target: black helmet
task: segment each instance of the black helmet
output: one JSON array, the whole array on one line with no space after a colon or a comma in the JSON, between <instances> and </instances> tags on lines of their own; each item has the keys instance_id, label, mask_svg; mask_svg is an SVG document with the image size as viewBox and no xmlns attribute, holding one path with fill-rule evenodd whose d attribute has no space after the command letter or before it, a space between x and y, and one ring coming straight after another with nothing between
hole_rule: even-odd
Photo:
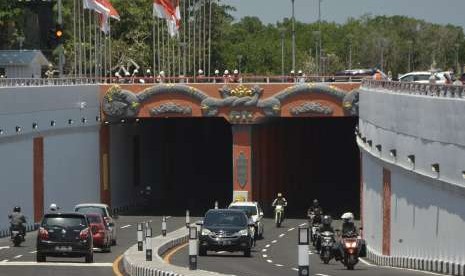
<instances>
[{"instance_id":1,"label":"black helmet","mask_svg":"<svg viewBox=\"0 0 465 276\"><path fill-rule=\"evenodd\" d=\"M16 206L15 208L14 206L13 212L21 212L21 207L20 206Z\"/></svg>"},{"instance_id":2,"label":"black helmet","mask_svg":"<svg viewBox=\"0 0 465 276\"><path fill-rule=\"evenodd\" d=\"M319 201L316 199L313 200L313 205L316 206L320 205L319 204Z\"/></svg>"},{"instance_id":3,"label":"black helmet","mask_svg":"<svg viewBox=\"0 0 465 276\"><path fill-rule=\"evenodd\" d=\"M332 220L331 216L327 215L323 216L322 220L322 224L325 225L331 225L332 221Z\"/></svg>"}]
</instances>

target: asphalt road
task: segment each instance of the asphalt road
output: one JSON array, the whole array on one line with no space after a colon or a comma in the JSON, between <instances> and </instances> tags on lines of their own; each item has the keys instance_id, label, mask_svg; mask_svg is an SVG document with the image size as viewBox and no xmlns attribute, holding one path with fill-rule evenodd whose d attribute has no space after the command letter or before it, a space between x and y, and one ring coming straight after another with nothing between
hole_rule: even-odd
<instances>
[{"instance_id":1,"label":"asphalt road","mask_svg":"<svg viewBox=\"0 0 465 276\"><path fill-rule=\"evenodd\" d=\"M103 253L96 251L94 254L94 264L86 264L83 258L57 258L47 257L47 262L39 264L35 263L35 252L36 232L27 233L26 242L19 247L13 247L11 241L7 238L0 239L0 276L9 276L13 275L30 276L55 276L70 275L74 276L93 275L114 275L112 267L114 261L118 257L128 248L137 242L137 236L136 231L138 222L147 221L152 220L153 235L157 235L161 234L161 217L137 216L122 216L116 221L117 231L117 245L113 246L111 253ZM168 231L173 231L181 227L185 224L185 218L172 218L168 217L167 225Z\"/></svg>"},{"instance_id":2,"label":"asphalt road","mask_svg":"<svg viewBox=\"0 0 465 276\"><path fill-rule=\"evenodd\" d=\"M248 258L242 256L242 252L233 253L225 252L208 252L208 256L198 258L198 269L213 271L229 274L244 276L268 276L272 275L287 276L293 276L297 275L297 227L307 222L304 220L286 220L281 228L276 228L273 224L273 220L265 219L265 236L263 240L257 241L257 245L252 252L252 257ZM380 267L360 262L356 266L354 271L349 271L339 262L335 262L334 259L327 265L323 264L320 260L318 255L315 255L310 246L310 275L327 276L365 275L370 276L374 275L387 276L401 275L412 276L425 275L425 273L398 269ZM181 266L187 266L188 262L188 248L185 247L172 256L170 263Z\"/></svg>"}]
</instances>

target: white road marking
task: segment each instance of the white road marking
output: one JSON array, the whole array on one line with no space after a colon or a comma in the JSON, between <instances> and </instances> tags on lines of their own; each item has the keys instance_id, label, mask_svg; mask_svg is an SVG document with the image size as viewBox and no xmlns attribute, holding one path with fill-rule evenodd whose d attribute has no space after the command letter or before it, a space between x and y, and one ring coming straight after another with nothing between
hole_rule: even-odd
<instances>
[{"instance_id":1,"label":"white road marking","mask_svg":"<svg viewBox=\"0 0 465 276\"><path fill-rule=\"evenodd\" d=\"M262 249L262 252L267 252L267 249Z\"/></svg>"},{"instance_id":2,"label":"white road marking","mask_svg":"<svg viewBox=\"0 0 465 276\"><path fill-rule=\"evenodd\" d=\"M284 266L281 264L275 264L275 266L280 267Z\"/></svg>"},{"instance_id":3,"label":"white road marking","mask_svg":"<svg viewBox=\"0 0 465 276\"><path fill-rule=\"evenodd\" d=\"M268 248L272 245L268 244L264 246L266 247L267 248Z\"/></svg>"},{"instance_id":4,"label":"white road marking","mask_svg":"<svg viewBox=\"0 0 465 276\"><path fill-rule=\"evenodd\" d=\"M317 273L317 274L314 275L321 276L329 276L331 275Z\"/></svg>"},{"instance_id":5,"label":"white road marking","mask_svg":"<svg viewBox=\"0 0 465 276\"><path fill-rule=\"evenodd\" d=\"M164 218L168 219L172 217L171 216L167 216Z\"/></svg>"},{"instance_id":6,"label":"white road marking","mask_svg":"<svg viewBox=\"0 0 465 276\"><path fill-rule=\"evenodd\" d=\"M267 258L269 256L265 254L261 255L264 257L262 258Z\"/></svg>"},{"instance_id":7,"label":"white road marking","mask_svg":"<svg viewBox=\"0 0 465 276\"><path fill-rule=\"evenodd\" d=\"M362 258L359 258L360 261L364 264L368 266L375 266L375 265L370 263L366 261Z\"/></svg>"},{"instance_id":8,"label":"white road marking","mask_svg":"<svg viewBox=\"0 0 465 276\"><path fill-rule=\"evenodd\" d=\"M36 251L32 251L28 253L33 254L37 253L37 251Z\"/></svg>"},{"instance_id":9,"label":"white road marking","mask_svg":"<svg viewBox=\"0 0 465 276\"><path fill-rule=\"evenodd\" d=\"M288 232L295 230L295 228L291 228L287 230L289 231Z\"/></svg>"},{"instance_id":10,"label":"white road marking","mask_svg":"<svg viewBox=\"0 0 465 276\"><path fill-rule=\"evenodd\" d=\"M279 238L283 238L281 237L285 236L284 232L283 234L281 234L280 233Z\"/></svg>"},{"instance_id":11,"label":"white road marking","mask_svg":"<svg viewBox=\"0 0 465 276\"><path fill-rule=\"evenodd\" d=\"M304 226L308 223L303 223L298 226Z\"/></svg>"},{"instance_id":12,"label":"white road marking","mask_svg":"<svg viewBox=\"0 0 465 276\"><path fill-rule=\"evenodd\" d=\"M4 249L8 249L11 247L9 246L2 246L1 245L0 250Z\"/></svg>"},{"instance_id":13,"label":"white road marking","mask_svg":"<svg viewBox=\"0 0 465 276\"><path fill-rule=\"evenodd\" d=\"M24 255L18 255L14 257L12 258L14 259L18 259L22 257Z\"/></svg>"},{"instance_id":14,"label":"white road marking","mask_svg":"<svg viewBox=\"0 0 465 276\"><path fill-rule=\"evenodd\" d=\"M308 251L309 256L310 255L312 255L315 254L311 251Z\"/></svg>"},{"instance_id":15,"label":"white road marking","mask_svg":"<svg viewBox=\"0 0 465 276\"><path fill-rule=\"evenodd\" d=\"M277 243L277 240L274 240L270 243Z\"/></svg>"},{"instance_id":16,"label":"white road marking","mask_svg":"<svg viewBox=\"0 0 465 276\"><path fill-rule=\"evenodd\" d=\"M120 228L120 229L124 229L132 226L129 224L121 227Z\"/></svg>"},{"instance_id":17,"label":"white road marking","mask_svg":"<svg viewBox=\"0 0 465 276\"><path fill-rule=\"evenodd\" d=\"M273 261L269 259L267 259L268 264L269 263L272 263Z\"/></svg>"},{"instance_id":18,"label":"white road marking","mask_svg":"<svg viewBox=\"0 0 465 276\"><path fill-rule=\"evenodd\" d=\"M426 274L431 275L436 275L441 276L445 274L442 274L426 271L412 269L395 267L385 266L380 266L373 264L372 264L361 258L358 259L364 264L370 266L375 266L383 268L390 269L400 270L409 271Z\"/></svg>"},{"instance_id":19,"label":"white road marking","mask_svg":"<svg viewBox=\"0 0 465 276\"><path fill-rule=\"evenodd\" d=\"M298 268L291 268L292 270L297 271L298 271Z\"/></svg>"},{"instance_id":20,"label":"white road marking","mask_svg":"<svg viewBox=\"0 0 465 276\"><path fill-rule=\"evenodd\" d=\"M78 267L112 267L114 263L64 263L66 262L60 263L47 263L27 262L10 262L9 263L7 259L0 262L0 266L51 266Z\"/></svg>"},{"instance_id":21,"label":"white road marking","mask_svg":"<svg viewBox=\"0 0 465 276\"><path fill-rule=\"evenodd\" d=\"M227 252L225 251L221 251L217 252L219 254L223 254Z\"/></svg>"}]
</instances>

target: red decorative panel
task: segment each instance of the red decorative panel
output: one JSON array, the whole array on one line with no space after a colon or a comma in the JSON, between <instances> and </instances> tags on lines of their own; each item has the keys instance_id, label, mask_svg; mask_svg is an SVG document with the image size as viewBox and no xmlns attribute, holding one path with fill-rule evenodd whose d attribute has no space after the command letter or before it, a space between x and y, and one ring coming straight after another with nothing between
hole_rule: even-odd
<instances>
[{"instance_id":1,"label":"red decorative panel","mask_svg":"<svg viewBox=\"0 0 465 276\"><path fill-rule=\"evenodd\" d=\"M100 192L101 202L110 205L111 203L110 176L109 169L110 171L109 156L109 144L110 134L109 127L102 125L100 131Z\"/></svg>"},{"instance_id":2,"label":"red decorative panel","mask_svg":"<svg viewBox=\"0 0 465 276\"><path fill-rule=\"evenodd\" d=\"M44 207L44 149L43 137L37 137L33 139L33 192L34 214L34 222L38 222L42 219Z\"/></svg>"},{"instance_id":3,"label":"red decorative panel","mask_svg":"<svg viewBox=\"0 0 465 276\"><path fill-rule=\"evenodd\" d=\"M383 238L382 251L383 255L390 256L391 234L391 173L389 169L383 168Z\"/></svg>"},{"instance_id":4,"label":"red decorative panel","mask_svg":"<svg viewBox=\"0 0 465 276\"><path fill-rule=\"evenodd\" d=\"M248 191L248 200L252 200L252 167L252 126L244 125L234 125L232 133L233 133L233 187L234 191Z\"/></svg>"}]
</instances>

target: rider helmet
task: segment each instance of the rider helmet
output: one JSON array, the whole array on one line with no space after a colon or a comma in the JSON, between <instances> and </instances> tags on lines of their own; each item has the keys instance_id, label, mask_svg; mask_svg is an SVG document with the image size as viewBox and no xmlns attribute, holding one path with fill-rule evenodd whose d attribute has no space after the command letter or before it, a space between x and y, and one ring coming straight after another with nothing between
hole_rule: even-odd
<instances>
[{"instance_id":1,"label":"rider helmet","mask_svg":"<svg viewBox=\"0 0 465 276\"><path fill-rule=\"evenodd\" d=\"M353 213L349 212L345 213L341 216L341 218L345 223L349 222L353 222L354 218L354 217Z\"/></svg>"},{"instance_id":2,"label":"rider helmet","mask_svg":"<svg viewBox=\"0 0 465 276\"><path fill-rule=\"evenodd\" d=\"M316 199L313 200L313 205L315 206L319 206L319 201Z\"/></svg>"},{"instance_id":3,"label":"rider helmet","mask_svg":"<svg viewBox=\"0 0 465 276\"><path fill-rule=\"evenodd\" d=\"M322 224L325 225L331 225L332 221L332 220L331 216L327 215L323 216L322 220Z\"/></svg>"},{"instance_id":4,"label":"rider helmet","mask_svg":"<svg viewBox=\"0 0 465 276\"><path fill-rule=\"evenodd\" d=\"M50 205L50 211L57 211L58 209L58 208L57 204L53 203Z\"/></svg>"},{"instance_id":5,"label":"rider helmet","mask_svg":"<svg viewBox=\"0 0 465 276\"><path fill-rule=\"evenodd\" d=\"M21 212L21 207L19 206L15 206L13 210L13 212Z\"/></svg>"},{"instance_id":6,"label":"rider helmet","mask_svg":"<svg viewBox=\"0 0 465 276\"><path fill-rule=\"evenodd\" d=\"M277 196L278 197L282 197L282 193L278 193Z\"/></svg>"}]
</instances>

